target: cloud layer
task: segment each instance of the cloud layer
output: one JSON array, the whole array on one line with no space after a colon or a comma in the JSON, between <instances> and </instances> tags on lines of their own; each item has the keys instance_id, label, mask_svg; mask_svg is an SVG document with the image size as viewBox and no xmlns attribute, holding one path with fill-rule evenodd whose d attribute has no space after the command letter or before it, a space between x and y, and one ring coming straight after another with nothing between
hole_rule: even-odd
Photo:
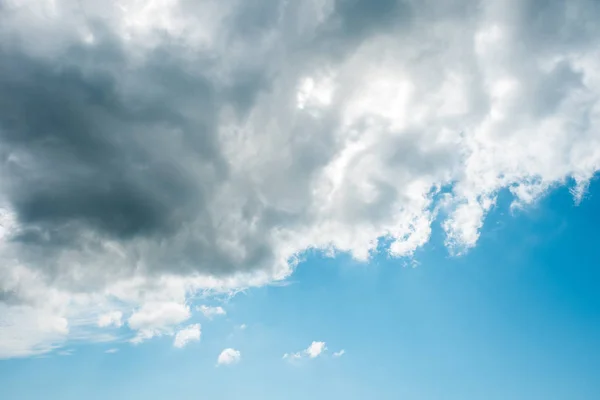
<instances>
[{"instance_id":1,"label":"cloud layer","mask_svg":"<svg viewBox=\"0 0 600 400\"><path fill-rule=\"evenodd\" d=\"M554 186L570 182L577 202L600 165L600 85L599 4L590 0L446 2L400 0L226 1L85 1L0 0L0 311L0 358L46 352L67 339L110 340L97 331L98 325L115 328L125 319L136 341L172 332L190 317L187 297L200 290L235 290L289 277L300 253L311 248L342 251L366 261L381 237L389 240L392 256L408 256L428 241L433 220L441 221L450 251L457 254L475 245L485 218L501 189L512 191L515 207L530 204Z\"/></svg>"}]
</instances>

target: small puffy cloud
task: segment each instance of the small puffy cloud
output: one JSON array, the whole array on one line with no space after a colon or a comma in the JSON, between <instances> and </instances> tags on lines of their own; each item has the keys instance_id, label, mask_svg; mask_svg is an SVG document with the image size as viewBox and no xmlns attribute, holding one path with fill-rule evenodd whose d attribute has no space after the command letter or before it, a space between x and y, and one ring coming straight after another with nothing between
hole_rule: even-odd
<instances>
[{"instance_id":1,"label":"small puffy cloud","mask_svg":"<svg viewBox=\"0 0 600 400\"><path fill-rule=\"evenodd\" d=\"M232 348L227 348L222 351L218 357L217 361L217 365L226 365L235 364L239 362L241 358L241 352Z\"/></svg>"},{"instance_id":2,"label":"small puffy cloud","mask_svg":"<svg viewBox=\"0 0 600 400\"><path fill-rule=\"evenodd\" d=\"M343 349L341 350L333 353L333 357L338 358L344 355L345 354L345 350Z\"/></svg>"},{"instance_id":3,"label":"small puffy cloud","mask_svg":"<svg viewBox=\"0 0 600 400\"><path fill-rule=\"evenodd\" d=\"M247 325L245 324L241 324L239 327L240 330L245 330L247 327Z\"/></svg>"},{"instance_id":4,"label":"small puffy cloud","mask_svg":"<svg viewBox=\"0 0 600 400\"><path fill-rule=\"evenodd\" d=\"M313 341L305 350L299 352L293 353L288 353L284 354L283 359L290 360L298 360L307 357L312 359L317 357L327 350L326 343L324 342Z\"/></svg>"},{"instance_id":5,"label":"small puffy cloud","mask_svg":"<svg viewBox=\"0 0 600 400\"><path fill-rule=\"evenodd\" d=\"M113 311L108 313L100 315L98 319L98 327L108 327L113 326L118 328L122 326L122 317L123 315L121 311Z\"/></svg>"},{"instance_id":6,"label":"small puffy cloud","mask_svg":"<svg viewBox=\"0 0 600 400\"><path fill-rule=\"evenodd\" d=\"M210 306L202 305L198 307L197 306L197 310L201 312L206 318L211 319L216 316L219 316L226 315L226 311L220 306Z\"/></svg>"},{"instance_id":7,"label":"small puffy cloud","mask_svg":"<svg viewBox=\"0 0 600 400\"><path fill-rule=\"evenodd\" d=\"M305 350L306 354L311 358L315 358L318 356L327 349L325 343L326 342L317 342L313 341L309 347Z\"/></svg>"},{"instance_id":8,"label":"small puffy cloud","mask_svg":"<svg viewBox=\"0 0 600 400\"><path fill-rule=\"evenodd\" d=\"M113 354L118 352L120 350L116 348L112 348L107 350L103 353L109 354Z\"/></svg>"},{"instance_id":9,"label":"small puffy cloud","mask_svg":"<svg viewBox=\"0 0 600 400\"><path fill-rule=\"evenodd\" d=\"M186 346L190 342L195 341L199 341L201 336L201 328L200 324L193 324L183 329L179 330L175 336L174 343L173 341L173 346L177 348L182 348Z\"/></svg>"}]
</instances>

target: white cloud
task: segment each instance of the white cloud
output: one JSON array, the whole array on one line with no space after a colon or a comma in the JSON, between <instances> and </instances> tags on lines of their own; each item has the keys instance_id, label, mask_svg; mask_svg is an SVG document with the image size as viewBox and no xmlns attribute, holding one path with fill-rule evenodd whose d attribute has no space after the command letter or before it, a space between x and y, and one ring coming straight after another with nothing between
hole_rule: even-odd
<instances>
[{"instance_id":1,"label":"white cloud","mask_svg":"<svg viewBox=\"0 0 600 400\"><path fill-rule=\"evenodd\" d=\"M122 317L123 315L121 311L112 311L108 313L102 315L98 319L98 327L108 327L113 326L118 328L122 326Z\"/></svg>"},{"instance_id":2,"label":"white cloud","mask_svg":"<svg viewBox=\"0 0 600 400\"><path fill-rule=\"evenodd\" d=\"M285 353L282 358L282 359L287 360L297 360L302 358L302 354L299 352L297 353Z\"/></svg>"},{"instance_id":3,"label":"white cloud","mask_svg":"<svg viewBox=\"0 0 600 400\"><path fill-rule=\"evenodd\" d=\"M247 325L245 324L241 324L239 327L240 330L245 330L247 327Z\"/></svg>"},{"instance_id":4,"label":"white cloud","mask_svg":"<svg viewBox=\"0 0 600 400\"><path fill-rule=\"evenodd\" d=\"M113 354L118 352L120 350L117 348L112 348L107 350L103 353L109 354Z\"/></svg>"},{"instance_id":5,"label":"white cloud","mask_svg":"<svg viewBox=\"0 0 600 400\"><path fill-rule=\"evenodd\" d=\"M130 328L137 331L137 335L132 340L133 343L140 343L155 336L159 336L163 334L172 334L175 326L187 320L190 316L190 311L188 305L172 302L167 302L163 303L146 303L129 317L128 324Z\"/></svg>"},{"instance_id":6,"label":"white cloud","mask_svg":"<svg viewBox=\"0 0 600 400\"><path fill-rule=\"evenodd\" d=\"M0 294L4 295L4 301L0 301L0 358L21 357L45 353L60 347L61 343L68 337L72 328L69 323L68 315L65 311L69 302L69 298L58 291L47 288L37 280L34 273L25 269L16 268L9 271L0 269ZM19 304L20 297L26 294L17 289L19 284L32 291L25 296L27 303ZM39 293L45 295L38 298ZM10 296L16 297L13 301Z\"/></svg>"},{"instance_id":7,"label":"white cloud","mask_svg":"<svg viewBox=\"0 0 600 400\"><path fill-rule=\"evenodd\" d=\"M345 354L345 350L343 349L341 350L333 353L333 357L338 358L344 355Z\"/></svg>"},{"instance_id":8,"label":"white cloud","mask_svg":"<svg viewBox=\"0 0 600 400\"><path fill-rule=\"evenodd\" d=\"M241 354L239 351L232 348L227 348L222 351L218 357L217 364L218 365L226 365L235 364L239 362L241 358Z\"/></svg>"},{"instance_id":9,"label":"white cloud","mask_svg":"<svg viewBox=\"0 0 600 400\"><path fill-rule=\"evenodd\" d=\"M327 349L325 345L325 342L315 342L313 341L309 347L305 350L306 354L311 358L314 358L318 356Z\"/></svg>"},{"instance_id":10,"label":"white cloud","mask_svg":"<svg viewBox=\"0 0 600 400\"><path fill-rule=\"evenodd\" d=\"M198 307L197 306L197 310L201 312L204 316L210 319L211 319L215 316L217 316L226 315L226 311L220 306L211 307L211 306L202 305Z\"/></svg>"},{"instance_id":11,"label":"white cloud","mask_svg":"<svg viewBox=\"0 0 600 400\"><path fill-rule=\"evenodd\" d=\"M0 326L0 358L45 353L73 338L97 338L97 325L118 326L124 318L104 317L117 309L125 315L137 342L162 334L171 334L190 316L186 304L197 292L230 292L283 280L291 274L300 254L307 249L347 252L357 259L368 260L381 237L389 238L391 256L408 256L429 241L433 222L441 222L450 252L460 254L476 245L487 216L501 190L513 194L513 207L529 207L555 186L569 183L576 201L584 200L588 183L600 167L600 14L587 0L545 2L533 11L527 2L489 0L474 8L468 0L456 0L440 8L437 1L403 2L357 0L352 8L335 1L311 2L272 1L266 6L244 1L86 1L86 13L81 13L67 0L47 2L24 0L0 13L0 45L3 49L0 77L0 150L5 164L0 170L0 310L5 320ZM32 98L43 112L32 110Z\"/></svg>"},{"instance_id":12,"label":"white cloud","mask_svg":"<svg viewBox=\"0 0 600 400\"><path fill-rule=\"evenodd\" d=\"M182 348L186 346L190 342L195 341L199 341L201 336L201 328L200 324L194 324L186 327L186 328L179 330L175 336L174 343L173 342L174 347L178 348Z\"/></svg>"},{"instance_id":13,"label":"white cloud","mask_svg":"<svg viewBox=\"0 0 600 400\"><path fill-rule=\"evenodd\" d=\"M313 341L308 347L308 348L300 352L292 353L288 353L284 354L283 359L292 360L298 360L307 357L312 359L317 357L327 350L326 343L324 342Z\"/></svg>"},{"instance_id":14,"label":"white cloud","mask_svg":"<svg viewBox=\"0 0 600 400\"><path fill-rule=\"evenodd\" d=\"M149 303L145 304L138 310L129 317L128 322L129 327L136 330L150 328L155 328L167 325L174 325L187 320L190 316L189 307L184 304L172 303Z\"/></svg>"}]
</instances>

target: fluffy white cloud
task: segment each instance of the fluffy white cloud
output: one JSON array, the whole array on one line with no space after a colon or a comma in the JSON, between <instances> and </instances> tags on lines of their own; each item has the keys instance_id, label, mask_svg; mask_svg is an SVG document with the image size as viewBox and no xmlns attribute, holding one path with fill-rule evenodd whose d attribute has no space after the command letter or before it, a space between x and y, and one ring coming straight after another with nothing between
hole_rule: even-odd
<instances>
[{"instance_id":1,"label":"fluffy white cloud","mask_svg":"<svg viewBox=\"0 0 600 400\"><path fill-rule=\"evenodd\" d=\"M197 310L201 312L204 316L210 319L211 319L215 316L223 315L227 315L224 309L220 306L211 307L211 306L202 305L198 307L197 306Z\"/></svg>"},{"instance_id":2,"label":"fluffy white cloud","mask_svg":"<svg viewBox=\"0 0 600 400\"><path fill-rule=\"evenodd\" d=\"M313 341L309 347L305 350L306 354L311 358L314 358L318 356L323 352L326 350L325 342L315 342Z\"/></svg>"},{"instance_id":3,"label":"fluffy white cloud","mask_svg":"<svg viewBox=\"0 0 600 400\"><path fill-rule=\"evenodd\" d=\"M174 343L173 342L174 347L178 348L182 348L186 346L190 342L195 341L199 341L201 336L201 328L200 324L194 324L186 327L186 328L179 330L175 336Z\"/></svg>"},{"instance_id":4,"label":"fluffy white cloud","mask_svg":"<svg viewBox=\"0 0 600 400\"><path fill-rule=\"evenodd\" d=\"M227 348L222 351L218 357L217 361L217 365L226 365L235 364L239 362L241 358L241 352L232 348Z\"/></svg>"},{"instance_id":5,"label":"fluffy white cloud","mask_svg":"<svg viewBox=\"0 0 600 400\"><path fill-rule=\"evenodd\" d=\"M112 326L117 327L122 327L122 317L123 315L121 311L112 311L101 315L98 319L98 327L108 327Z\"/></svg>"},{"instance_id":6,"label":"fluffy white cloud","mask_svg":"<svg viewBox=\"0 0 600 400\"><path fill-rule=\"evenodd\" d=\"M317 357L327 350L326 343L322 342L313 341L308 347L308 348L300 352L292 353L288 353L284 354L283 359L296 360L300 359L304 357L313 358Z\"/></svg>"},{"instance_id":7,"label":"fluffy white cloud","mask_svg":"<svg viewBox=\"0 0 600 400\"><path fill-rule=\"evenodd\" d=\"M441 222L450 251L458 254L476 245L486 216L502 189L513 194L513 207L527 207L557 185L568 183L579 202L600 163L600 9L589 0L539 2L490 0L474 6L472 1L373 0L292 2L280 0L240 1L85 1L85 13L70 0L0 0L0 164L0 306L5 320L0 326L0 358L46 352L72 338L98 340L98 316L121 309L139 341L161 334L170 334L190 316L185 302L198 291L234 291L287 278L305 249L347 252L357 259L367 260L382 237L388 239L392 256L410 256L429 240L433 222Z\"/></svg>"}]
</instances>

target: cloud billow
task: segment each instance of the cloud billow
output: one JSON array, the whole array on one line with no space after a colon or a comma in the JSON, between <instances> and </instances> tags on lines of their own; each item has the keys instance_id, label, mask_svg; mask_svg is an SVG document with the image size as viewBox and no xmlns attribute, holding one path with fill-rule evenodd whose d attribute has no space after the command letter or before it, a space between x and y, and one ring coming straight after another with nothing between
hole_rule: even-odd
<instances>
[{"instance_id":1,"label":"cloud billow","mask_svg":"<svg viewBox=\"0 0 600 400\"><path fill-rule=\"evenodd\" d=\"M451 252L460 253L475 245L485 218L501 189L511 190L515 206L529 205L556 185L573 178L577 202L600 165L599 106L600 85L598 4L583 0L567 2L468 2L328 0L309 2L258 1L146 2L125 1L123 9L101 1L3 2L0 25L0 306L12 311L8 325L0 327L0 357L46 351L83 328L90 317L118 311L126 320L149 304L160 310L163 304L185 306L189 294L202 289L231 290L261 285L290 276L299 253L312 248L348 252L358 259L367 260L381 237L389 238L392 256L409 256L428 241L433 220L440 220ZM5 339L26 329L49 333L24 338L12 355ZM156 332L176 332L175 326L162 327L148 321Z\"/></svg>"}]
</instances>

